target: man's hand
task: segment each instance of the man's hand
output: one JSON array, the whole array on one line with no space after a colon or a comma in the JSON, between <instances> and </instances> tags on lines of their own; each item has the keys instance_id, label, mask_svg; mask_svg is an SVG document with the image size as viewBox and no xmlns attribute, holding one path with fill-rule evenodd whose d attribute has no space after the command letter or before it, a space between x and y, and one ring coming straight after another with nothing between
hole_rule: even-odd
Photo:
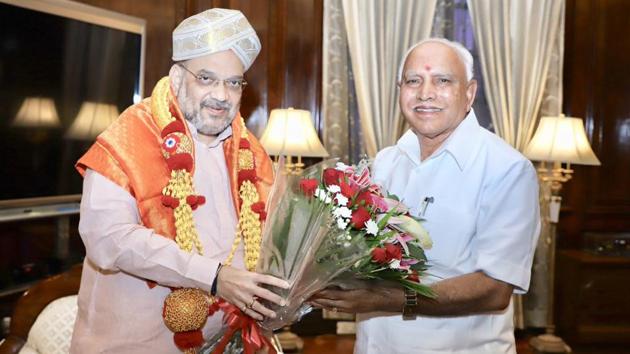
<instances>
[{"instance_id":1,"label":"man's hand","mask_svg":"<svg viewBox=\"0 0 630 354\"><path fill-rule=\"evenodd\" d=\"M264 275L234 268L229 266L223 266L219 272L217 282L217 295L232 304L240 308L244 313L257 320L263 320L263 316L275 318L276 314L271 310L262 305L256 298L264 299L282 306L286 303L280 296L258 285L265 284L287 289L290 285L285 281L268 275Z\"/></svg>"},{"instance_id":2,"label":"man's hand","mask_svg":"<svg viewBox=\"0 0 630 354\"><path fill-rule=\"evenodd\" d=\"M459 316L499 311L503 311L509 306L514 287L507 283L492 278L481 272L475 272L443 280L432 285L432 289L438 297L434 299L419 297L416 313L420 315L437 316ZM327 289L316 294L308 301L314 306L351 313L356 313L380 311L389 312L401 312L405 301L403 288L389 288L376 286L368 289L352 290L347 291Z\"/></svg>"},{"instance_id":3,"label":"man's hand","mask_svg":"<svg viewBox=\"0 0 630 354\"><path fill-rule=\"evenodd\" d=\"M339 311L349 313L360 313L380 311L389 312L400 312L404 303L404 292L401 288L379 287L375 287L367 289L339 290L331 288L325 289L317 293L310 298L309 303L315 307L324 308L334 311Z\"/></svg>"}]
</instances>

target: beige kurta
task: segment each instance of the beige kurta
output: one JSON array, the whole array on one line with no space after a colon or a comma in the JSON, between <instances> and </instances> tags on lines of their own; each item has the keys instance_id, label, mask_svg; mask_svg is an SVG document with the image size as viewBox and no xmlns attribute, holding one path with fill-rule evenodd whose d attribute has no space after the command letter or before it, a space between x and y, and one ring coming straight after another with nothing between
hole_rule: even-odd
<instances>
[{"instance_id":1,"label":"beige kurta","mask_svg":"<svg viewBox=\"0 0 630 354\"><path fill-rule=\"evenodd\" d=\"M201 256L181 251L175 242L156 234L152 230L141 226L135 199L125 190L96 172L89 169L85 176L79 230L86 248L86 255L78 302L79 308L70 353L180 353L173 343L173 334L165 326L162 319L162 309L164 298L171 292L167 286L196 287L209 291L218 265L226 259L233 243L237 220L230 190L230 182L223 150L223 140L230 136L231 129L226 130L212 147L198 141L195 128L189 124L195 145L195 166L194 181L196 193L206 197L206 203L194 211L194 219L205 254ZM221 325L221 311L209 318L204 330L205 339L217 332ZM243 247L239 246L232 265L243 270ZM156 281L159 285L150 289L145 279Z\"/></svg>"}]
</instances>

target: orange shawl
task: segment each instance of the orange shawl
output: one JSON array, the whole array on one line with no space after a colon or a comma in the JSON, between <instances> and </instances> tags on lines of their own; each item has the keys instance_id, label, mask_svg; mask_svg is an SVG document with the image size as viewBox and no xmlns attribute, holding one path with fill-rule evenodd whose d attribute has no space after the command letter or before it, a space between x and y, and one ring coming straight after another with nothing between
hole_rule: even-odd
<instances>
[{"instance_id":1,"label":"orange shawl","mask_svg":"<svg viewBox=\"0 0 630 354\"><path fill-rule=\"evenodd\" d=\"M76 168L83 176L88 167L106 177L129 192L136 200L142 224L163 236L174 240L176 235L173 210L162 203L162 189L169 183L170 171L161 150L162 141L161 132L151 112L151 98L148 98L128 108L120 116L106 131L99 135L96 141L77 163ZM241 203L238 193L239 188L237 171L239 143L241 139L241 120L239 114L232 123L232 136L224 141L224 152L230 178L230 188L237 215L239 215ZM258 180L255 184L261 201L265 202L273 182L273 170L271 160L253 134L248 134L249 145L255 159L256 173ZM169 104L175 118L183 121L183 116L175 99L171 99ZM187 136L192 138L185 123Z\"/></svg>"}]
</instances>

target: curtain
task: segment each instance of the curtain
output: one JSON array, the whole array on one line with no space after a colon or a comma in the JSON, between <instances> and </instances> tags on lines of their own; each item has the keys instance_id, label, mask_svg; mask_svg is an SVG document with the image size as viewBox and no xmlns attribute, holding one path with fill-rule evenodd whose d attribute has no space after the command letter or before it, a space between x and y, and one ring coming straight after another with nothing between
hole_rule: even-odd
<instances>
[{"instance_id":1,"label":"curtain","mask_svg":"<svg viewBox=\"0 0 630 354\"><path fill-rule=\"evenodd\" d=\"M540 116L545 115L555 116L561 114L565 0L467 0L473 22L487 97L495 133L522 152L531 138ZM527 326L543 327L547 325L547 313L551 310L548 303L549 250L549 224L543 223L533 263L530 289L525 298L515 295L515 324L518 329ZM543 203L540 210L543 214L548 210ZM541 192L546 186L541 183Z\"/></svg>"},{"instance_id":2,"label":"curtain","mask_svg":"<svg viewBox=\"0 0 630 354\"><path fill-rule=\"evenodd\" d=\"M362 130L367 154L373 158L380 149L394 144L404 131L404 120L398 107L397 72L402 57L411 45L430 35L436 0L417 1L411 0L368 1L360 0L342 0L348 44Z\"/></svg>"},{"instance_id":3,"label":"curtain","mask_svg":"<svg viewBox=\"0 0 630 354\"><path fill-rule=\"evenodd\" d=\"M323 135L323 143L331 157L339 158L346 163L357 163L362 151L361 144L360 128L353 127L359 119L352 114L356 111L356 100L349 56L347 38L342 6L342 0L325 0L323 18L323 52L322 89ZM359 151L357 153L353 153L357 146Z\"/></svg>"},{"instance_id":4,"label":"curtain","mask_svg":"<svg viewBox=\"0 0 630 354\"><path fill-rule=\"evenodd\" d=\"M495 133L522 152L532 136L537 123L554 45L564 14L564 0L468 0L480 56L483 76L486 81L486 96L488 100Z\"/></svg>"},{"instance_id":5,"label":"curtain","mask_svg":"<svg viewBox=\"0 0 630 354\"><path fill-rule=\"evenodd\" d=\"M549 208L548 201L543 197L551 195L549 183L540 183L541 212L542 228L532 267L532 277L529 291L523 298L523 312L522 325L530 327L546 327L548 323L549 299L548 294L550 290L548 286L550 271L549 258L551 233L557 230L548 222ZM564 16L561 16L561 20L551 55L549 68L544 92L540 110L540 116L558 116L562 111L562 95L564 40ZM562 11L564 15L564 4Z\"/></svg>"}]
</instances>

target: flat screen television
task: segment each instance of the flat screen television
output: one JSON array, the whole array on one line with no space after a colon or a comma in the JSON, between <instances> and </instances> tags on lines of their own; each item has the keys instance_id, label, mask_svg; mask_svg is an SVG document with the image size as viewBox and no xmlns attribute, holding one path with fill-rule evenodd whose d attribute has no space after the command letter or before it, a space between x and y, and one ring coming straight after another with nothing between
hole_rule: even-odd
<instances>
[{"instance_id":1,"label":"flat screen television","mask_svg":"<svg viewBox=\"0 0 630 354\"><path fill-rule=\"evenodd\" d=\"M145 20L66 0L0 0L0 159L0 211L25 206L39 206L59 202L79 202L82 180L73 165L93 142L96 136L121 112L143 96L143 79L145 36Z\"/></svg>"}]
</instances>

